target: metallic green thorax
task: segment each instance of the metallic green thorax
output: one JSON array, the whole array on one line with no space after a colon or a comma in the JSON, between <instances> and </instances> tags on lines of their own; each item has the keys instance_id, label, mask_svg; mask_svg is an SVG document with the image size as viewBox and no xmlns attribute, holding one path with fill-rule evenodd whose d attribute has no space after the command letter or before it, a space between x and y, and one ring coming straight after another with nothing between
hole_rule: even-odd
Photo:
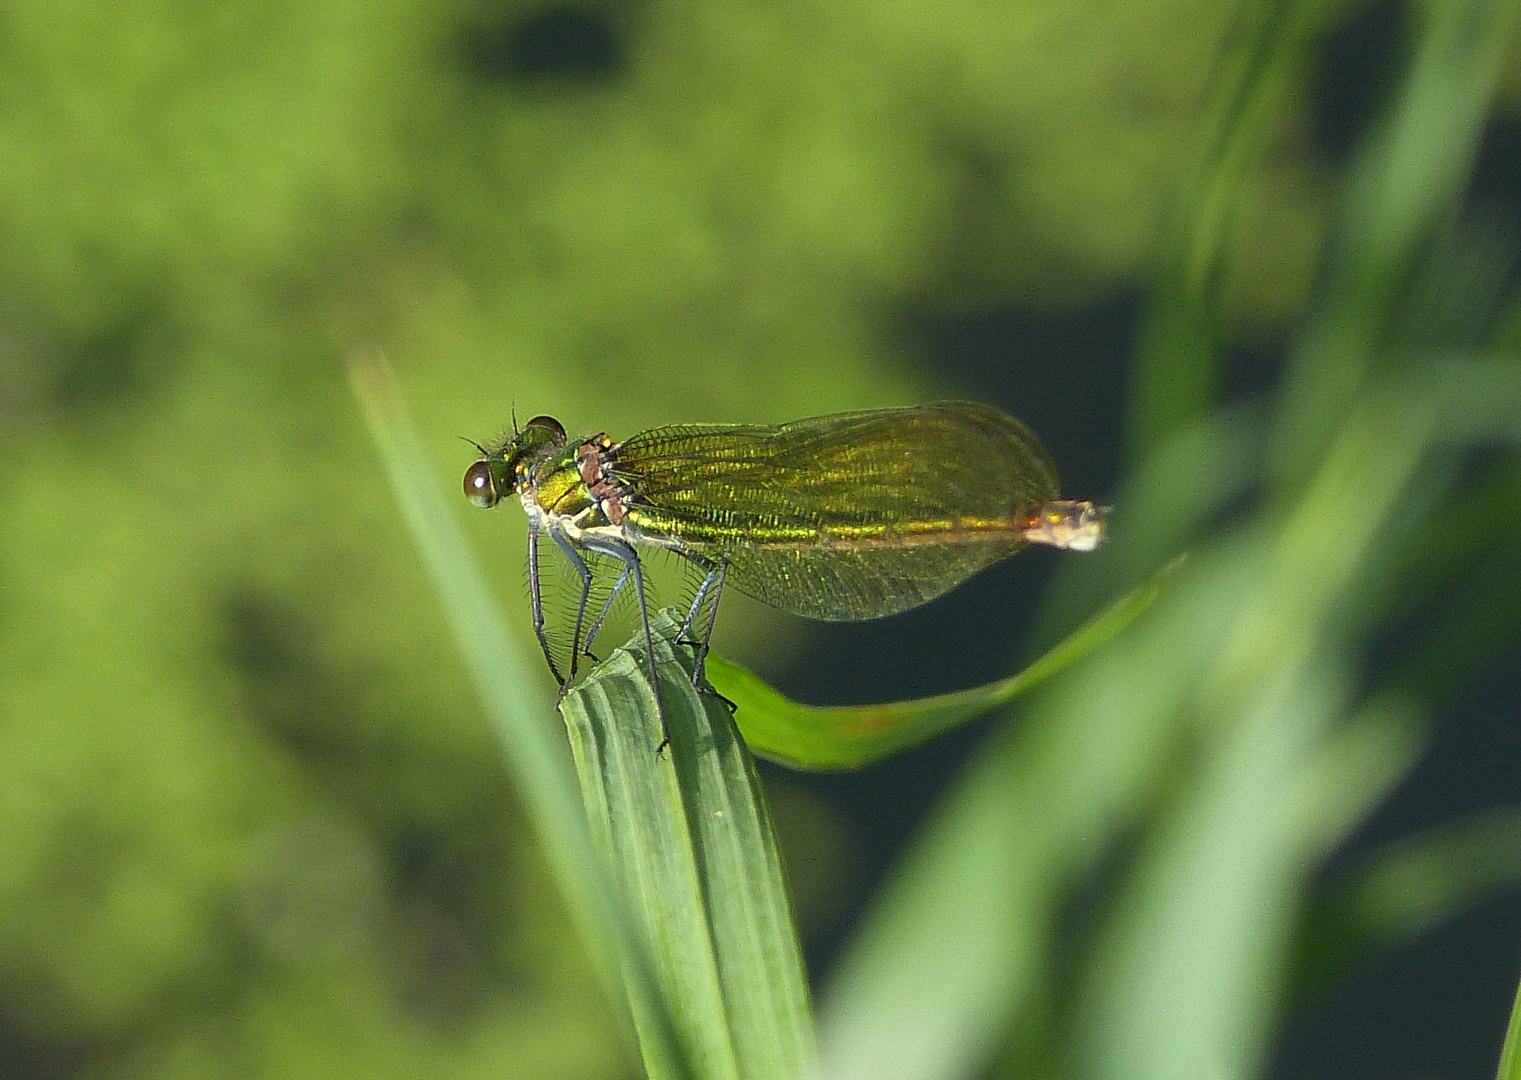
<instances>
[{"instance_id":1,"label":"metallic green thorax","mask_svg":"<svg viewBox=\"0 0 1521 1080\"><path fill-rule=\"evenodd\" d=\"M1060 500L1056 469L1036 436L1020 422L984 404L950 401L908 408L837 414L772 426L697 424L654 428L617 443L605 434L572 441L556 421L540 416L484 454L466 475L466 493L477 506L492 506L509 492L517 493L529 515L533 537L544 531L573 558L577 549L612 555L629 564L633 546L671 549L703 568L718 588L727 582L770 605L817 619L856 620L885 616L923 604L1033 541L1090 551L1103 536L1103 513L1090 503Z\"/></svg>"}]
</instances>

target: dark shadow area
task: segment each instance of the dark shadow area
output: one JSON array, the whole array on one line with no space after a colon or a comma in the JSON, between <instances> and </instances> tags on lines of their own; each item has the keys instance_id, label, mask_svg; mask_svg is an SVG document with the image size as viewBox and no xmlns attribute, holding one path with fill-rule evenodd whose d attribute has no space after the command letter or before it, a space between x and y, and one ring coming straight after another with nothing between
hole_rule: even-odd
<instances>
[{"instance_id":1,"label":"dark shadow area","mask_svg":"<svg viewBox=\"0 0 1521 1080\"><path fill-rule=\"evenodd\" d=\"M251 589L236 591L225 600L226 655L240 674L247 704L262 730L291 753L325 770L342 770L343 760L352 750L343 690L323 674L315 660L316 650L312 630L300 613L272 597Z\"/></svg>"},{"instance_id":2,"label":"dark shadow area","mask_svg":"<svg viewBox=\"0 0 1521 1080\"><path fill-rule=\"evenodd\" d=\"M624 72L628 62L626 35L614 10L596 5L562 4L496 22L479 24L467 30L463 45L468 68L481 79L520 86L551 84L587 84L611 81Z\"/></svg>"},{"instance_id":3,"label":"dark shadow area","mask_svg":"<svg viewBox=\"0 0 1521 1080\"><path fill-rule=\"evenodd\" d=\"M1499 114L1492 117L1483 134L1470 190L1470 200L1477 203L1498 202L1510 206L1517 216L1521 218L1521 117L1508 114Z\"/></svg>"},{"instance_id":4,"label":"dark shadow area","mask_svg":"<svg viewBox=\"0 0 1521 1080\"><path fill-rule=\"evenodd\" d=\"M955 314L924 309L908 311L899 322L899 348L958 394L994 403L1026 422L1041 437L1060 469L1064 491L1077 497L1099 498L1111 493L1121 471L1120 462L1127 366L1142 301L1138 293L1117 294L1080 308L1061 312L1038 312L1012 304Z\"/></svg>"},{"instance_id":5,"label":"dark shadow area","mask_svg":"<svg viewBox=\"0 0 1521 1080\"><path fill-rule=\"evenodd\" d=\"M1367 133L1370 123L1385 111L1406 68L1411 46L1410 21L1406 4L1400 0L1378 0L1354 8L1345 22L1324 38L1312 69L1310 101L1316 142L1323 154L1337 167L1344 165Z\"/></svg>"},{"instance_id":6,"label":"dark shadow area","mask_svg":"<svg viewBox=\"0 0 1521 1080\"><path fill-rule=\"evenodd\" d=\"M170 378L172 359L182 354L183 334L170 315L165 297L152 293L121 296L110 320L92 331L74 338L56 338L46 343L41 359L50 366L51 398L61 415L126 399L141 399Z\"/></svg>"},{"instance_id":7,"label":"dark shadow area","mask_svg":"<svg viewBox=\"0 0 1521 1080\"><path fill-rule=\"evenodd\" d=\"M1430 1077L1446 1080L1487 1080L1494 1077L1521 958L1521 900L1506 898L1493 901L1390 952L1375 957L1363 968L1351 974L1347 986L1293 1022L1279 1041L1267 1076L1276 1080L1413 1080Z\"/></svg>"},{"instance_id":8,"label":"dark shadow area","mask_svg":"<svg viewBox=\"0 0 1521 1080\"><path fill-rule=\"evenodd\" d=\"M473 762L443 747L433 754L416 743L398 742L394 724L366 721L364 697L344 674L325 665L314 629L303 613L262 590L244 589L229 596L225 604L227 657L240 676L247 708L267 735L300 760L320 782L335 821L353 823L371 838L381 857L383 894L373 918L391 959L396 992L412 1014L446 1030L458 1025L504 987L518 993L531 991L513 934L512 876L519 872L520 830L498 759L490 753ZM464 793L440 819L436 806L421 812L402 793L438 783ZM320 825L314 833L321 842L328 827ZM279 908L279 880L272 883Z\"/></svg>"},{"instance_id":9,"label":"dark shadow area","mask_svg":"<svg viewBox=\"0 0 1521 1080\"><path fill-rule=\"evenodd\" d=\"M1521 962L1521 897L1512 890L1394 949L1343 959L1319 985L1309 986L1302 1009L1290 1016L1268 1075L1279 1080L1385 1078L1436 1076L1457 1080L1486 1080L1493 1077ZM1337 855L1321 878L1326 880L1381 845L1476 812L1521 804L1521 711L1521 654L1512 649L1489 673L1451 701L1437 719L1423 759Z\"/></svg>"},{"instance_id":10,"label":"dark shadow area","mask_svg":"<svg viewBox=\"0 0 1521 1080\"><path fill-rule=\"evenodd\" d=\"M44 1040L18 1026L13 1018L0 1009L0 1080L64 1080L78 1075L98 1057L109 1057L108 1053L102 1053L103 1048L92 1048L80 1043L56 1043ZM19 984L13 984L14 989L20 989Z\"/></svg>"}]
</instances>

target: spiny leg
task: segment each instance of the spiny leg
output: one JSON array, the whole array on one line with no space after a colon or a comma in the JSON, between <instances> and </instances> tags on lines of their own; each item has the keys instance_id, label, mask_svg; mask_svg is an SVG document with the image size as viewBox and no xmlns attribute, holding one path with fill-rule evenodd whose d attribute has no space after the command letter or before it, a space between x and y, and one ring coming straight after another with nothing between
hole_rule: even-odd
<instances>
[{"instance_id":1,"label":"spiny leg","mask_svg":"<svg viewBox=\"0 0 1521 1080\"><path fill-rule=\"evenodd\" d=\"M593 574L574 544L562 530L551 524L548 529L550 536L570 561L581 579L581 592L578 602L571 651L569 679L574 679L577 672L582 629L589 596L593 583ZM567 680L562 680L560 696L562 701L569 685Z\"/></svg>"},{"instance_id":2,"label":"spiny leg","mask_svg":"<svg viewBox=\"0 0 1521 1080\"><path fill-rule=\"evenodd\" d=\"M655 750L658 756L670 742L670 732L663 704L660 697L657 659L653 643L653 635L649 616L647 596L641 562L635 549L624 540L603 536L583 536L582 542L587 548L619 559L624 562L633 579L637 597L642 628L645 639L651 689L655 697L662 730L662 740Z\"/></svg>"},{"instance_id":3,"label":"spiny leg","mask_svg":"<svg viewBox=\"0 0 1521 1080\"><path fill-rule=\"evenodd\" d=\"M704 571L705 575L696 590L678 635L684 644L697 644L687 639L703 607L710 590L723 573L723 566L704 557L684 553L684 557Z\"/></svg>"},{"instance_id":4,"label":"spiny leg","mask_svg":"<svg viewBox=\"0 0 1521 1080\"><path fill-rule=\"evenodd\" d=\"M611 612L614 602L631 575L629 569L626 565L613 586L598 616L589 629L586 634L582 651L583 655L596 659L590 651L593 643Z\"/></svg>"},{"instance_id":5,"label":"spiny leg","mask_svg":"<svg viewBox=\"0 0 1521 1080\"><path fill-rule=\"evenodd\" d=\"M705 674L705 663L727 572L727 562L686 555L688 559L707 571L682 626L679 637L682 642L693 647L695 656L692 684L701 692L710 694L724 703L731 713L736 709L736 704L717 691L708 681ZM703 606L707 606L707 617L699 637L691 637L695 625L701 616Z\"/></svg>"},{"instance_id":6,"label":"spiny leg","mask_svg":"<svg viewBox=\"0 0 1521 1080\"><path fill-rule=\"evenodd\" d=\"M561 675L555 662L545 629L545 619L542 600L538 554L538 529L531 524L528 535L528 566L532 616L535 633L550 669L560 688L562 697L568 680Z\"/></svg>"}]
</instances>

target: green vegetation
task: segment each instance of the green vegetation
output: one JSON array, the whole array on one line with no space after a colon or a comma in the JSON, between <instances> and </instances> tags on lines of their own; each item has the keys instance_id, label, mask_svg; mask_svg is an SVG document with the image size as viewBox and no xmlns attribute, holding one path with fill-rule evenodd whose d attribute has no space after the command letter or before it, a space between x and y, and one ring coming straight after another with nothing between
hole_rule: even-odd
<instances>
[{"instance_id":1,"label":"green vegetation","mask_svg":"<svg viewBox=\"0 0 1521 1080\"><path fill-rule=\"evenodd\" d=\"M1521 637L1521 309L1504 215L1465 190L1486 118L1521 99L1514 2L1416 0L1390 68L1390 90L1345 168L1311 148L1312 59L1348 10L1333 2L1221 5L696 4L542 6L402 0L200 5L0 2L0 851L0 1060L10 1076L575 1077L654 1075L778 1075L815 1052L763 798L722 711L689 702L705 754L672 753L673 790L616 747L643 685L619 652L567 702L580 791L522 603L522 516L470 514L457 494L464 444L519 414L554 413L574 430L628 432L675 420L773 420L968 393L914 367L895 337L901 311L1070 310L1139 284L1152 295L1127 396L1129 448L1109 546L1062 569L1033 626L1049 646L1189 555L1144 613L1008 706L919 833L817 992L817 1051L827 1077L1252 1075L1316 962L1408 939L1516 877L1514 814L1499 813L1393 844L1314 895L1310 879L1420 753L1430 716ZM1239 344L1287 349L1282 386L1224 408L1222 356ZM640 879L596 855L623 824L593 761L652 813L613 847L668 856ZM342 370L351 350L388 354L400 388L366 396L379 444L366 437ZM723 647L757 657L769 646L763 614L727 607ZM687 938L651 938L661 910L703 913ZM700 827L718 808L744 825L725 841ZM1078 890L1102 899L1080 927L1066 918ZM1366 664L1374 641L1399 650L1392 663Z\"/></svg>"}]
</instances>

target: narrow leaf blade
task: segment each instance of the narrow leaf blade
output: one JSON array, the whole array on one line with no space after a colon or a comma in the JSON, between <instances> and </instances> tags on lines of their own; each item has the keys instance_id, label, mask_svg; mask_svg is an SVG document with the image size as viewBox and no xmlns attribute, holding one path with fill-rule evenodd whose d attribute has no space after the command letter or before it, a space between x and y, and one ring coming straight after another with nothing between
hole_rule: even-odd
<instances>
[{"instance_id":1,"label":"narrow leaf blade","mask_svg":"<svg viewBox=\"0 0 1521 1080\"><path fill-rule=\"evenodd\" d=\"M1011 677L964 691L891 703L851 706L814 706L792 701L747 669L710 654L707 663L707 675L717 690L736 704L735 720L753 753L799 770L826 771L859 768L987 714L1076 662L1120 633L1155 600L1182 563L1178 559L1073 632L1030 665Z\"/></svg>"},{"instance_id":2,"label":"narrow leaf blade","mask_svg":"<svg viewBox=\"0 0 1521 1080\"><path fill-rule=\"evenodd\" d=\"M800 1077L812 1074L815 1036L806 979L766 807L752 761L721 701L696 691L690 680L691 650L674 644L680 628L667 612L654 620L656 658L671 744L660 754L661 719L646 674L642 636L607 660L567 696L563 707L598 843L625 891L653 958L663 994L674 1005L682 1039L706 1075L749 1078Z\"/></svg>"}]
</instances>

